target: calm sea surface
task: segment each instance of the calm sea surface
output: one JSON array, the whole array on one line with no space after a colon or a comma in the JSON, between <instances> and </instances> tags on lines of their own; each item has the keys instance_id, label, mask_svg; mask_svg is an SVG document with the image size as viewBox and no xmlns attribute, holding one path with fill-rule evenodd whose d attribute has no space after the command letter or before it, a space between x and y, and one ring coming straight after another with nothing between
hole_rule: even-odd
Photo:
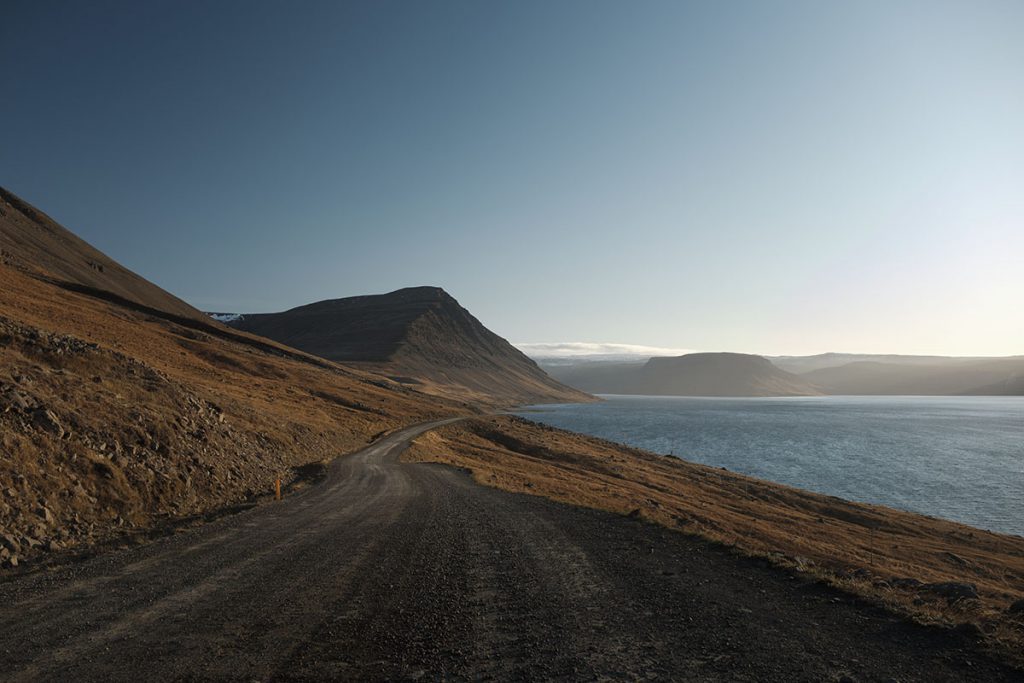
<instances>
[{"instance_id":1,"label":"calm sea surface","mask_svg":"<svg viewBox=\"0 0 1024 683\"><path fill-rule=\"evenodd\" d=\"M870 397L708 398L605 396L602 403L539 406L522 409L518 414L539 422L766 479L853 500L881 504L958 521L994 531L1024 535L1024 397Z\"/></svg>"}]
</instances>

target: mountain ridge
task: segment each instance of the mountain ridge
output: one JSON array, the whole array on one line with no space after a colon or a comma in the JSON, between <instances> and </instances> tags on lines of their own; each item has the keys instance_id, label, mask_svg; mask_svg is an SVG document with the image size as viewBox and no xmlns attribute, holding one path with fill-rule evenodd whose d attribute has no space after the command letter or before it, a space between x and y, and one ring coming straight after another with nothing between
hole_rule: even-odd
<instances>
[{"instance_id":1,"label":"mountain ridge","mask_svg":"<svg viewBox=\"0 0 1024 683\"><path fill-rule=\"evenodd\" d=\"M721 353L722 357L759 357L787 374L791 386L769 384L761 389L748 387L729 391L715 390L705 395L736 396L779 395L879 395L1005 396L1024 395L1024 356L986 357L957 357L873 354L828 353L811 356L761 356ZM677 393L643 386L642 376L653 372L645 367L652 361L664 362L658 359L687 357L681 356L630 360L539 359L541 366L552 376L569 385L595 393L643 393L648 390L656 395L695 395L689 388ZM654 372L654 384L660 381ZM806 385L798 390L799 383Z\"/></svg>"},{"instance_id":2,"label":"mountain ridge","mask_svg":"<svg viewBox=\"0 0 1024 683\"><path fill-rule=\"evenodd\" d=\"M833 368L856 362L872 362L905 365L946 365L1015 359L1024 359L1024 356L954 356L907 354L869 354L842 352L828 352L806 356L795 356L791 355L779 356L763 356L778 367L798 375L820 369Z\"/></svg>"},{"instance_id":3,"label":"mountain ridge","mask_svg":"<svg viewBox=\"0 0 1024 683\"><path fill-rule=\"evenodd\" d=\"M798 376L778 368L762 356L723 352L713 352L649 358L646 363L626 362L602 364L596 363L574 366L548 366L548 371L555 377L571 385L594 393L677 396L742 397L819 395L821 392Z\"/></svg>"},{"instance_id":4,"label":"mountain ridge","mask_svg":"<svg viewBox=\"0 0 1024 683\"><path fill-rule=\"evenodd\" d=\"M281 479L285 489L301 482L341 450L364 446L382 433L414 422L472 412L465 404L413 392L381 376L345 366L219 324L105 256L31 206L7 193L0 205L0 372L0 481L5 482L0 502L0 566L14 568L47 552L88 549L93 545L255 501Z\"/></svg>"},{"instance_id":5,"label":"mountain ridge","mask_svg":"<svg viewBox=\"0 0 1024 683\"><path fill-rule=\"evenodd\" d=\"M944 363L860 361L810 371L799 375L819 387L826 393L840 395L1019 395L1024 392L1024 358L1017 357L990 359L959 359Z\"/></svg>"},{"instance_id":6,"label":"mountain ridge","mask_svg":"<svg viewBox=\"0 0 1024 683\"><path fill-rule=\"evenodd\" d=\"M496 400L507 403L528 403L593 400L585 393L563 385L551 378L533 361L503 338L492 332L442 288L434 286L407 287L387 293L324 300L296 307L279 313L247 314L227 323L235 328L263 336L327 359L366 368L428 393L447 395L452 393L466 400Z\"/></svg>"},{"instance_id":7,"label":"mountain ridge","mask_svg":"<svg viewBox=\"0 0 1024 683\"><path fill-rule=\"evenodd\" d=\"M199 321L206 317L191 305L128 269L65 228L48 215L5 188L0 187L0 262L36 276L47 277L61 285L71 285L81 289L103 291L131 302L174 315Z\"/></svg>"}]
</instances>

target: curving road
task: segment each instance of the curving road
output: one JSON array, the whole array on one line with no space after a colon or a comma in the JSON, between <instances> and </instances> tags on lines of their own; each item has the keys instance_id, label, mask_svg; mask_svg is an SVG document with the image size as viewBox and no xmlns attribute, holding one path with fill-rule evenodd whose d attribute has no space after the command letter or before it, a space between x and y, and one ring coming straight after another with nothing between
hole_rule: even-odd
<instances>
[{"instance_id":1,"label":"curving road","mask_svg":"<svg viewBox=\"0 0 1024 683\"><path fill-rule=\"evenodd\" d=\"M477 486L464 473L438 465L400 464L396 459L412 438L442 422L405 429L331 465L326 481L280 503L268 504L140 547L109 553L70 567L18 577L0 583L0 680L110 680L221 679L250 681L300 679L529 679L662 678L705 681L940 680L1021 680L1021 675L978 656L957 635L915 627L817 586L703 543L640 521Z\"/></svg>"}]
</instances>

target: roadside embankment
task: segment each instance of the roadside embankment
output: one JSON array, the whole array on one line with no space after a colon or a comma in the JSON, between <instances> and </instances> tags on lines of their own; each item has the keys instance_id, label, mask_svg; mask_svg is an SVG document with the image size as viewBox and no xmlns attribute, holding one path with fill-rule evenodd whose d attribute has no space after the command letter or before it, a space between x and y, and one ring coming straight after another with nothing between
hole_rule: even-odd
<instances>
[{"instance_id":1,"label":"roadside embankment","mask_svg":"<svg viewBox=\"0 0 1024 683\"><path fill-rule=\"evenodd\" d=\"M421 436L403 456L405 460L443 463L470 470L478 483L507 490L547 497L558 501L643 518L679 531L726 544L745 554L765 557L777 564L818 578L926 623L955 626L974 632L993 650L1021 665L1024 659L1024 538L993 533L960 524L875 505L861 504L777 484L533 423L517 417L500 416L468 420Z\"/></svg>"}]
</instances>

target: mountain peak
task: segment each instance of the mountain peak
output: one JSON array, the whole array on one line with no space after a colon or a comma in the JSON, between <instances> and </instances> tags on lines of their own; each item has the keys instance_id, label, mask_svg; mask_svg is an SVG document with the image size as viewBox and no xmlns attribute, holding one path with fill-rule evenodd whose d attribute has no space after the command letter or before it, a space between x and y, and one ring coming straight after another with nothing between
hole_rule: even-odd
<instances>
[{"instance_id":1,"label":"mountain peak","mask_svg":"<svg viewBox=\"0 0 1024 683\"><path fill-rule=\"evenodd\" d=\"M413 286L398 289L381 296L417 296L441 298L454 298L441 287L424 285L425 286Z\"/></svg>"},{"instance_id":2,"label":"mountain peak","mask_svg":"<svg viewBox=\"0 0 1024 683\"><path fill-rule=\"evenodd\" d=\"M231 324L236 327L334 361L362 365L422 390L440 394L453 394L472 400L509 403L586 400L587 396L553 380L531 360L502 338L489 330L442 288L433 286L405 288L382 294L333 299L309 304L280 313L247 315Z\"/></svg>"}]
</instances>

